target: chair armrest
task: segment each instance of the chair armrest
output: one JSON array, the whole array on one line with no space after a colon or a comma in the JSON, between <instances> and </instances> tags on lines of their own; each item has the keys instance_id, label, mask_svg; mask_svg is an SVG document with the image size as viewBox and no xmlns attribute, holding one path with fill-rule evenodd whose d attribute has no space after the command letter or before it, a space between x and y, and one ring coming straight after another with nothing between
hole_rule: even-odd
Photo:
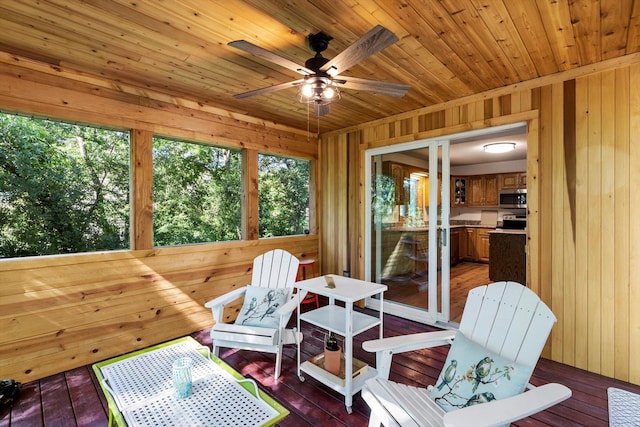
<instances>
[{"instance_id":1,"label":"chair armrest","mask_svg":"<svg viewBox=\"0 0 640 427\"><path fill-rule=\"evenodd\" d=\"M561 384L549 383L522 393L512 397L493 401L479 405L471 406L446 413L444 417L444 423L446 427L476 426L489 427L494 426L507 425L511 422L519 420L546 409L571 397L572 393L569 388Z\"/></svg>"},{"instance_id":2,"label":"chair armrest","mask_svg":"<svg viewBox=\"0 0 640 427\"><path fill-rule=\"evenodd\" d=\"M442 331L437 331L397 336L375 340L365 341L362 345L363 349L369 352L374 352L389 351L394 354L445 345L449 345L457 332L454 330L444 330Z\"/></svg>"},{"instance_id":3,"label":"chair armrest","mask_svg":"<svg viewBox=\"0 0 640 427\"><path fill-rule=\"evenodd\" d=\"M363 342L362 346L364 350L376 353L376 369L378 373L378 378L383 379L388 379L391 367L392 359L394 354L451 344L451 340L456 334L456 330L437 331L404 335Z\"/></svg>"},{"instance_id":4,"label":"chair armrest","mask_svg":"<svg viewBox=\"0 0 640 427\"><path fill-rule=\"evenodd\" d=\"M246 285L245 287L239 288L220 296L205 303L205 307L209 308L213 308L217 306L224 305L239 298L246 293Z\"/></svg>"}]
</instances>

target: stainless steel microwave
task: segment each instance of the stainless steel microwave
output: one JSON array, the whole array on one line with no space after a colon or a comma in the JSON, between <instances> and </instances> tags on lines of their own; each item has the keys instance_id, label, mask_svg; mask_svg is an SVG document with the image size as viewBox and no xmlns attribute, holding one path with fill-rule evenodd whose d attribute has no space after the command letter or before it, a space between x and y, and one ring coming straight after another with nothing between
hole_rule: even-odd
<instances>
[{"instance_id":1,"label":"stainless steel microwave","mask_svg":"<svg viewBox=\"0 0 640 427\"><path fill-rule=\"evenodd\" d=\"M500 208L509 209L526 209L527 205L527 189L510 189L508 190L501 190L499 194L499 204Z\"/></svg>"}]
</instances>

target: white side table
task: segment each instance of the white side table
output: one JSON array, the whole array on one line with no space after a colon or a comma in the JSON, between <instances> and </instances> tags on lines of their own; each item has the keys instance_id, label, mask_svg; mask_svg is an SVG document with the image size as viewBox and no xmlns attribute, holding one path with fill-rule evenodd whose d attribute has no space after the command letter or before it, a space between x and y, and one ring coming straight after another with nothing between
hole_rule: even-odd
<instances>
[{"instance_id":1,"label":"white side table","mask_svg":"<svg viewBox=\"0 0 640 427\"><path fill-rule=\"evenodd\" d=\"M298 343L297 352L298 378L304 382L303 372L309 375L345 396L345 405L348 413L352 412L352 399L354 394L361 390L366 380L377 376L377 371L371 366L360 370L354 378L353 365L353 336L379 325L379 337L383 339L383 294L388 286L336 275L328 275L297 282L295 286L299 289L315 293L329 298L329 305L301 314L299 297L297 314L297 326L300 331L300 321L305 321L312 324L344 337L344 354L345 360L344 379L331 374L309 360L301 364L300 345ZM354 312L353 307L354 302L370 297L378 294L380 302L380 309L378 318L359 312ZM336 301L343 301L345 306L335 305ZM327 285L332 280L336 286L332 288Z\"/></svg>"}]
</instances>

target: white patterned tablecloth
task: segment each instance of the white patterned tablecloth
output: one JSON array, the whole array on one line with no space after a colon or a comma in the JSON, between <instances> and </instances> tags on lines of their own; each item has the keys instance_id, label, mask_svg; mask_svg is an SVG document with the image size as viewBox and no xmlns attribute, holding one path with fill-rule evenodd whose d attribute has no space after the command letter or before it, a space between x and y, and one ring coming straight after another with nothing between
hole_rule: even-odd
<instances>
[{"instance_id":1,"label":"white patterned tablecloth","mask_svg":"<svg viewBox=\"0 0 640 427\"><path fill-rule=\"evenodd\" d=\"M629 427L640 426L640 395L621 389L610 387L608 390L609 424L612 427Z\"/></svg>"}]
</instances>

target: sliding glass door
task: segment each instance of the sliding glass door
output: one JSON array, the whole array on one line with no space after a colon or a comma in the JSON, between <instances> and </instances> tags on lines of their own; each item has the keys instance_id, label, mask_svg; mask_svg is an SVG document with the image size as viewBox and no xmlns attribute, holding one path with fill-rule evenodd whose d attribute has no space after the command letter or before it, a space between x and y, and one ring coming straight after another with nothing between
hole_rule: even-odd
<instances>
[{"instance_id":1,"label":"sliding glass door","mask_svg":"<svg viewBox=\"0 0 640 427\"><path fill-rule=\"evenodd\" d=\"M385 294L384 311L417 321L428 323L449 321L449 205L449 141L423 140L405 144L368 150L366 157L366 191L367 197L365 210L366 232L365 254L366 280L386 284L389 289ZM380 302L372 300L368 303L375 307Z\"/></svg>"}]
</instances>

